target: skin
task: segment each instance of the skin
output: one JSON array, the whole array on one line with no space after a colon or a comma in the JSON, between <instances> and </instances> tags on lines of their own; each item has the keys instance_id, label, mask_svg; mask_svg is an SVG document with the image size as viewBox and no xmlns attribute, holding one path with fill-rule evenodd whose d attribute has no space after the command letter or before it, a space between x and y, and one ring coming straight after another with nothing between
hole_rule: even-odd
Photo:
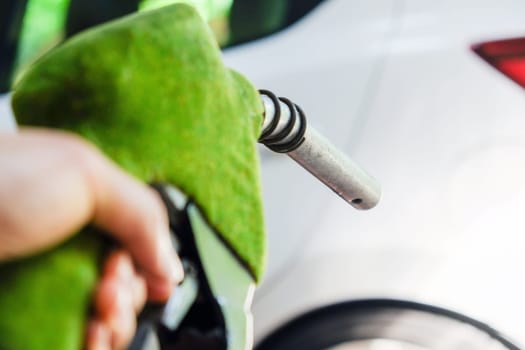
<instances>
[{"instance_id":1,"label":"skin","mask_svg":"<svg viewBox=\"0 0 525 350\"><path fill-rule=\"evenodd\" d=\"M110 254L105 263L99 283L92 300L96 311L90 322L86 333L86 350L123 350L129 343L134 333L137 313L141 310L146 300L165 301L183 277L183 270L180 262L170 243L167 214L159 196L152 190L120 169L93 146L77 136L68 133L46 129L22 129L15 133L0 133L0 239L0 261L26 256L50 248L66 239L88 223L93 223L111 235L120 242L122 247ZM27 213L31 213L31 220L27 220Z\"/></svg>"}]
</instances>

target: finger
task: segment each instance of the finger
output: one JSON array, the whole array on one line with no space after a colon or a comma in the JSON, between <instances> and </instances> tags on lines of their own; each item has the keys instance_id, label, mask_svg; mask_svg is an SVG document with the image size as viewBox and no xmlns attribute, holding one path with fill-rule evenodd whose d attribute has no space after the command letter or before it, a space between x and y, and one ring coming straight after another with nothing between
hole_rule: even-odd
<instances>
[{"instance_id":1,"label":"finger","mask_svg":"<svg viewBox=\"0 0 525 350\"><path fill-rule=\"evenodd\" d=\"M138 264L140 272L146 278L149 299L164 301L169 296L174 285L180 282L184 276L181 264L172 246L168 226L166 210L158 195L152 189L138 184L134 179L119 171L110 164L108 168L110 173L95 185L97 189L96 210L94 216L95 223L112 233L130 252Z\"/></svg>"},{"instance_id":2,"label":"finger","mask_svg":"<svg viewBox=\"0 0 525 350\"><path fill-rule=\"evenodd\" d=\"M111 350L111 335L109 329L101 322L97 320L93 320L89 322L86 337L86 350Z\"/></svg>"},{"instance_id":3,"label":"finger","mask_svg":"<svg viewBox=\"0 0 525 350\"><path fill-rule=\"evenodd\" d=\"M111 343L113 349L120 349L125 347L131 340L136 328L136 316L144 306L146 299L146 287L144 279L137 274L134 268L130 255L125 250L120 249L112 252L106 258L101 279L95 295L95 308L98 318L104 321L104 325L111 331Z\"/></svg>"},{"instance_id":4,"label":"finger","mask_svg":"<svg viewBox=\"0 0 525 350\"><path fill-rule=\"evenodd\" d=\"M25 254L29 251L38 251L58 243L87 223L92 221L119 240L130 252L146 280L149 297L155 300L165 300L169 295L173 286L183 278L183 269L170 243L166 211L158 195L152 190L124 172L89 144L77 137L66 133L40 129L22 129L20 133L12 136L2 136L0 142L10 147L0 147L4 152L0 154L1 169L7 169L14 174L0 173L8 179L17 178L16 183L0 187L0 198L16 198L19 203L15 206L3 204L0 218L4 231L18 234L3 234L3 240L19 240L0 245L0 258ZM29 214L33 215L33 220L26 220ZM42 209L52 207L52 212Z\"/></svg>"},{"instance_id":5,"label":"finger","mask_svg":"<svg viewBox=\"0 0 525 350\"><path fill-rule=\"evenodd\" d=\"M8 259L41 251L59 243L76 232L88 222L93 212L94 197L79 163L88 154L87 147L73 137L65 137L62 133L47 132L35 132L0 135L0 198L0 259Z\"/></svg>"},{"instance_id":6,"label":"finger","mask_svg":"<svg viewBox=\"0 0 525 350\"><path fill-rule=\"evenodd\" d=\"M180 282L183 277L183 269L171 243L166 209L158 194L150 188L142 184L127 174L123 172L107 159L101 158L100 164L87 167L86 173L88 174L94 193L94 208L93 221L120 241L133 256L146 280L150 299L159 300L164 300L169 296L174 285Z\"/></svg>"},{"instance_id":7,"label":"finger","mask_svg":"<svg viewBox=\"0 0 525 350\"><path fill-rule=\"evenodd\" d=\"M121 286L129 291L132 298L134 311L138 313L143 307L147 298L147 294L146 283L143 277L136 272L130 255L129 253L121 249L113 251L109 254L105 261L105 265L103 271L103 275L102 279L113 279L118 283L123 285Z\"/></svg>"},{"instance_id":8,"label":"finger","mask_svg":"<svg viewBox=\"0 0 525 350\"><path fill-rule=\"evenodd\" d=\"M139 313L143 308L146 302L147 298L147 288L146 283L144 278L139 275L135 275L131 282L132 298L135 312Z\"/></svg>"},{"instance_id":9,"label":"finger","mask_svg":"<svg viewBox=\"0 0 525 350\"><path fill-rule=\"evenodd\" d=\"M118 249L109 253L105 259L103 271L103 279L108 278L112 279L126 287L126 286L130 286L132 280L135 274L133 263L131 257L129 253L122 249Z\"/></svg>"},{"instance_id":10,"label":"finger","mask_svg":"<svg viewBox=\"0 0 525 350\"><path fill-rule=\"evenodd\" d=\"M97 313L97 317L110 332L111 336L111 349L122 349L130 342L135 331L136 325L136 314L132 294L128 287L128 283L123 283L115 276L108 276L104 275L96 291L95 302L95 308Z\"/></svg>"}]
</instances>

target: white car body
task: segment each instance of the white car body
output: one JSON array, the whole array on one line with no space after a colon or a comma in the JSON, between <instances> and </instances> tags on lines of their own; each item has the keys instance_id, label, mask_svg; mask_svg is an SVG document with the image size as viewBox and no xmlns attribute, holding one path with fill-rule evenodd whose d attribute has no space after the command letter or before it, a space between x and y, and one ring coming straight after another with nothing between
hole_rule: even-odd
<instances>
[{"instance_id":1,"label":"white car body","mask_svg":"<svg viewBox=\"0 0 525 350\"><path fill-rule=\"evenodd\" d=\"M263 183L269 247L268 270L255 299L254 310L256 337L259 341L287 321L309 310L341 301L369 298L393 298L430 304L462 313L488 324L520 344L525 344L523 321L525 300L525 91L481 59L470 49L471 45L483 41L523 36L525 32L525 2L516 0L491 1L487 0L371 0L365 1L327 0L290 28L267 38L226 50L225 63L244 74L257 86L289 98L303 108L310 123L379 180L384 190L380 204L370 211L356 211L285 156L262 151Z\"/></svg>"}]
</instances>

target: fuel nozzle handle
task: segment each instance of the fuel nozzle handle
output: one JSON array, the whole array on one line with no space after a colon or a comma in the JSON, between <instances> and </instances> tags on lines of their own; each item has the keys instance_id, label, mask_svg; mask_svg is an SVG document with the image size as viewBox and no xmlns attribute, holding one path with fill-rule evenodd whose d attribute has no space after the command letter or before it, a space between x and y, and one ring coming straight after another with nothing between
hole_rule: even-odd
<instances>
[{"instance_id":1,"label":"fuel nozzle handle","mask_svg":"<svg viewBox=\"0 0 525 350\"><path fill-rule=\"evenodd\" d=\"M372 209L378 202L381 195L381 190L378 182L344 154L335 147L330 142L307 123L305 115L301 108L286 98L277 98L272 92L265 90L260 90L261 97L265 110L265 115L259 142L276 152L287 154L356 209Z\"/></svg>"}]
</instances>

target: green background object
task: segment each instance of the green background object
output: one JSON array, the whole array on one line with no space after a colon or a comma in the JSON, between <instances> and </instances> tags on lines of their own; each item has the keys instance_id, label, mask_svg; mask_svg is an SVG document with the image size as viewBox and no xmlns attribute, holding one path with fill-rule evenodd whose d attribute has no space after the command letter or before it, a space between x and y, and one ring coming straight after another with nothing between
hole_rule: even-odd
<instances>
[{"instance_id":1,"label":"green background object","mask_svg":"<svg viewBox=\"0 0 525 350\"><path fill-rule=\"evenodd\" d=\"M94 143L122 167L144 181L162 181L174 184L189 194L202 209L210 223L222 236L256 279L260 278L264 266L265 244L256 142L260 132L263 108L258 93L250 83L239 74L224 67L219 49L209 29L195 10L187 5L178 4L127 17L87 31L73 38L44 56L29 69L15 87L13 98L13 109L20 124L64 128L79 133ZM0 324L0 350L6 338L12 338L8 349L77 349L82 341L82 323L85 318L86 298L95 280L92 273L100 251L94 242L87 245L96 247L84 250L84 241L98 240L99 236L88 233L69 242L55 252L1 266L3 274L17 273L16 278L9 278L9 287L0 289L0 303L12 303L11 312L25 314L14 324ZM56 290L56 294L26 293L19 297L8 292L20 288L49 290L59 286L61 267L80 251L86 258L78 260L78 271L69 267L67 273L80 275L78 283L72 283L70 288ZM58 321L34 324L29 310L48 313ZM45 333L74 334L76 339L66 340L59 336L51 338ZM83 297L73 300L63 298L62 294L72 295L78 292ZM55 310L49 298L65 301ZM65 329L57 330L56 324L68 323ZM24 337L21 329L31 333L31 337ZM37 262L39 269L28 268ZM43 339L40 343L29 339ZM58 260L57 254L65 256ZM19 335L15 340L11 334Z\"/></svg>"},{"instance_id":2,"label":"green background object","mask_svg":"<svg viewBox=\"0 0 525 350\"><path fill-rule=\"evenodd\" d=\"M17 47L15 67L17 73L14 78L22 72L27 66L66 38L78 31L136 11L146 11L170 5L176 3L186 3L195 7L206 21L227 20L233 0L27 0L23 17L23 23ZM216 32L216 36L224 34Z\"/></svg>"},{"instance_id":3,"label":"green background object","mask_svg":"<svg viewBox=\"0 0 525 350\"><path fill-rule=\"evenodd\" d=\"M211 19L219 17L227 17L233 2L233 0L142 0L140 3L139 8L141 11L158 8L176 3L186 3L194 7L202 16L207 22Z\"/></svg>"},{"instance_id":4,"label":"green background object","mask_svg":"<svg viewBox=\"0 0 525 350\"><path fill-rule=\"evenodd\" d=\"M35 0L27 2L23 23L20 41L17 54L17 66L21 66L23 62L28 62L37 57L60 41L64 35L63 30L66 20L67 8L69 4L69 0Z\"/></svg>"},{"instance_id":5,"label":"green background object","mask_svg":"<svg viewBox=\"0 0 525 350\"><path fill-rule=\"evenodd\" d=\"M2 32L0 27L0 46L4 45L5 55L8 63L0 67L0 92L8 91L11 84L24 70L32 62L57 44L80 31L137 11L146 11L175 3L183 2L194 6L211 27L219 44L224 48L260 38L286 28L304 16L324 0L20 0L16 9L3 9L0 4L0 23L3 21L12 23ZM26 1L28 6L21 6ZM2 9L6 12L2 17Z\"/></svg>"}]
</instances>

